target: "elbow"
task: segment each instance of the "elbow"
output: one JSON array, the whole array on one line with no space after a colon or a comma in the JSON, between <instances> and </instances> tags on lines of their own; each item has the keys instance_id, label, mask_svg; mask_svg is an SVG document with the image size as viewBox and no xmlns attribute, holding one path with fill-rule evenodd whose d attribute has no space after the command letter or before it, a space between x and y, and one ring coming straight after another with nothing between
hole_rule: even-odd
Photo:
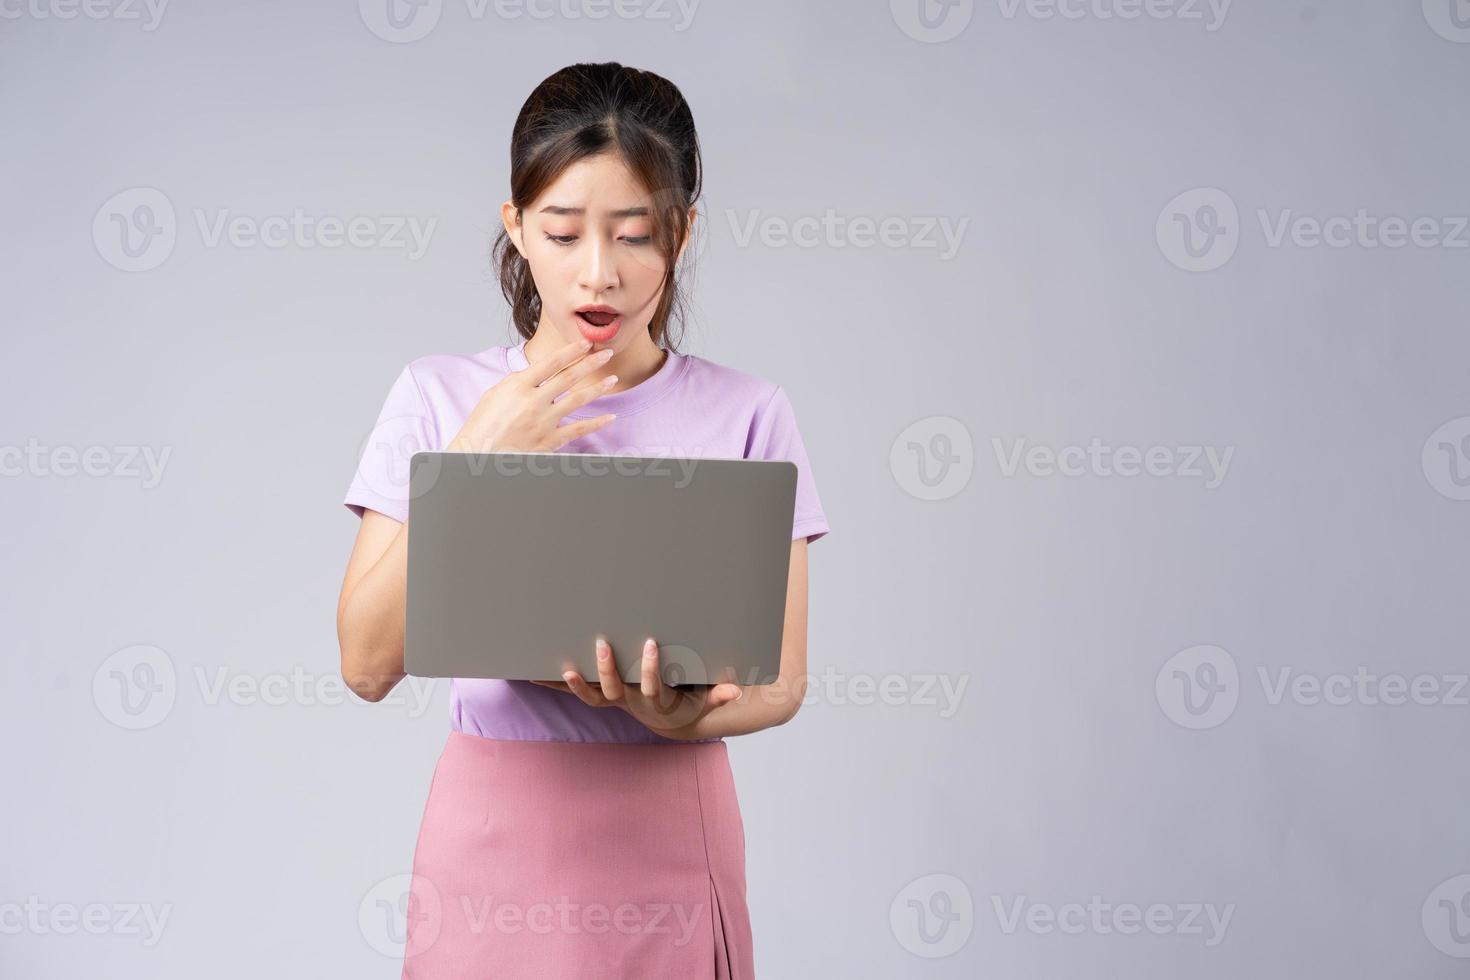
<instances>
[{"instance_id":1,"label":"elbow","mask_svg":"<svg viewBox=\"0 0 1470 980\"><path fill-rule=\"evenodd\" d=\"M372 662L372 655L363 646L348 627L345 606L339 610L337 621L337 632L339 647L339 666L341 677L349 690L362 700L374 703L384 700L394 683L384 683L385 678L378 678L368 665Z\"/></svg>"},{"instance_id":2,"label":"elbow","mask_svg":"<svg viewBox=\"0 0 1470 980\"><path fill-rule=\"evenodd\" d=\"M356 676L344 671L343 678L347 686L358 698L371 703L378 703L386 697L388 689L368 682L360 676Z\"/></svg>"},{"instance_id":3,"label":"elbow","mask_svg":"<svg viewBox=\"0 0 1470 980\"><path fill-rule=\"evenodd\" d=\"M785 687L784 695L780 700L780 710L776 720L776 725L785 725L796 717L804 702L806 686L806 678L803 676Z\"/></svg>"},{"instance_id":4,"label":"elbow","mask_svg":"<svg viewBox=\"0 0 1470 980\"><path fill-rule=\"evenodd\" d=\"M356 696L365 701L375 703L382 701L396 684L398 677L386 677L368 667L369 661L367 656L344 646L340 664L341 675L345 684Z\"/></svg>"},{"instance_id":5,"label":"elbow","mask_svg":"<svg viewBox=\"0 0 1470 980\"><path fill-rule=\"evenodd\" d=\"M367 666L370 662L370 656L353 644L342 639L339 634L340 674L348 689L359 698L365 701L375 703L383 701L396 682L396 678L392 679L381 677Z\"/></svg>"}]
</instances>

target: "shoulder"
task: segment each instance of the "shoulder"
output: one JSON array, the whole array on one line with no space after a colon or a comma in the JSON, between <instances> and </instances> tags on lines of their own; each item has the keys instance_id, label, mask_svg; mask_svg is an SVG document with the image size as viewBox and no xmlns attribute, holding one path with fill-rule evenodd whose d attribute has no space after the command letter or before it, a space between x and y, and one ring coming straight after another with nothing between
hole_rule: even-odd
<instances>
[{"instance_id":1,"label":"shoulder","mask_svg":"<svg viewBox=\"0 0 1470 980\"><path fill-rule=\"evenodd\" d=\"M433 405L464 390L482 391L510 371L507 357L508 347L496 346L476 353L431 353L414 358L407 363L402 372L403 379L414 387L427 404Z\"/></svg>"},{"instance_id":2,"label":"shoulder","mask_svg":"<svg viewBox=\"0 0 1470 980\"><path fill-rule=\"evenodd\" d=\"M780 390L779 385L757 375L695 355L681 355L688 363L687 378L693 390L717 394L722 402L748 406L755 414L764 411L771 403Z\"/></svg>"}]
</instances>

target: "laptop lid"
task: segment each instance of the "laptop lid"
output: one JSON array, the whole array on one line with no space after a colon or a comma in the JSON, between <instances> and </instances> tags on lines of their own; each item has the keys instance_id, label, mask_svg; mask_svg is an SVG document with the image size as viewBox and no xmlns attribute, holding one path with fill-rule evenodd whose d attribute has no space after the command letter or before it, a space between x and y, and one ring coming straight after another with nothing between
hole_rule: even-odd
<instances>
[{"instance_id":1,"label":"laptop lid","mask_svg":"<svg viewBox=\"0 0 1470 980\"><path fill-rule=\"evenodd\" d=\"M772 683L779 675L797 473L790 461L555 453L417 452L411 457L405 668L414 676L557 680L569 668L596 682L595 637L607 635L624 681L639 682L643 640L652 635L658 643L665 684Z\"/></svg>"}]
</instances>

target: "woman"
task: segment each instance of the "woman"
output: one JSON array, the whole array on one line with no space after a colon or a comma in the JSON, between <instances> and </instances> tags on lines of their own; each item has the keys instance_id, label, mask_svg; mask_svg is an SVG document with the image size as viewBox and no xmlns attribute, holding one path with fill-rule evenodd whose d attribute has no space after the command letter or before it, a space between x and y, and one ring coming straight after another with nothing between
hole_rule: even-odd
<instances>
[{"instance_id":1,"label":"woman","mask_svg":"<svg viewBox=\"0 0 1470 980\"><path fill-rule=\"evenodd\" d=\"M657 75L613 64L576 64L538 85L518 114L511 141L511 188L494 254L520 342L470 355L430 355L411 361L394 382L344 503L362 518L337 610L343 675L363 699L380 701L404 675L403 653L408 459L416 450L526 451L785 459L799 468L780 679L772 685L674 690L659 680L656 637L641 651L597 648L598 677L568 673L560 683L455 678L451 685L452 730L434 773L414 857L403 977L753 977L752 939L746 902L743 826L723 738L774 727L793 718L804 695L808 544L829 531L790 404L781 387L664 345L680 298L674 273L690 237L702 176L692 113L677 87ZM642 684L624 684L615 664L642 659ZM615 572L617 556L596 556Z\"/></svg>"}]
</instances>

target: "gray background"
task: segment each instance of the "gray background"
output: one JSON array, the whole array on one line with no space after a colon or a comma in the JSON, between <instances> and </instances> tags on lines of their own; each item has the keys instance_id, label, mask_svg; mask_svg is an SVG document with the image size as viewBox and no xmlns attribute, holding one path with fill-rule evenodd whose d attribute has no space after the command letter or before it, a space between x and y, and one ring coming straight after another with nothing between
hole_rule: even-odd
<instances>
[{"instance_id":1,"label":"gray background","mask_svg":"<svg viewBox=\"0 0 1470 980\"><path fill-rule=\"evenodd\" d=\"M671 77L691 101L705 153L707 226L686 350L772 379L791 394L833 533L811 549L810 703L790 726L729 741L749 843L749 896L760 977L1456 977L1470 969L1469 842L1465 704L1270 699L1278 675L1424 675L1449 693L1464 672L1469 503L1463 487L1470 248L1272 243L1259 215L1433 217L1445 231L1468 212L1470 45L1442 0L1238 0L1218 22L1207 6L1163 1L1126 20L1127 0L1079 0L1062 14L997 0L949 9L950 39L926 40L911 3L704 2L686 25L672 6L593 21L577 0L540 19L451 0L421 9L418 40L384 39L383 3L194 3L77 15L60 0L35 0L0 19L5 374L6 682L0 690L6 798L0 817L0 974L31 977L398 976L377 902L408 869L432 768L448 728L446 683L423 689L429 703L365 704L339 696L333 611L356 521L339 502L390 381L414 356L482 350L511 336L485 256L507 185L508 136L516 110L538 80L572 61L617 60ZM206 243L194 212L262 220L298 209L314 216L437 219L428 251ZM1225 479L1005 468L992 440L1063 447L1234 448ZM137 188L156 188L175 210L176 241L126 272L111 217L139 218ZM1174 910L1164 933L1046 929L1044 915L1092 900ZM888 245L845 233L810 248L739 234L753 217L776 229L831 211L845 221L898 219ZM1239 211L1195 272L1171 228L1208 226L1198 188L1218 188ZM1216 645L1236 668L1210 702L1176 693L1174 666L1201 680L1198 646ZM31 897L51 910L100 906L99 935L14 918ZM1232 909L1222 941L1178 927L1190 902ZM919 230L936 218L969 224L948 258ZM123 917L129 903L170 914L154 944ZM326 685L262 702L248 686L299 677ZM127 463L137 448L171 455L155 486ZM968 686L952 713L921 693L934 678ZM95 452L94 475L67 474L66 449ZM920 470L910 443L948 456L948 469ZM1039 917L1006 929L1017 900Z\"/></svg>"}]
</instances>

